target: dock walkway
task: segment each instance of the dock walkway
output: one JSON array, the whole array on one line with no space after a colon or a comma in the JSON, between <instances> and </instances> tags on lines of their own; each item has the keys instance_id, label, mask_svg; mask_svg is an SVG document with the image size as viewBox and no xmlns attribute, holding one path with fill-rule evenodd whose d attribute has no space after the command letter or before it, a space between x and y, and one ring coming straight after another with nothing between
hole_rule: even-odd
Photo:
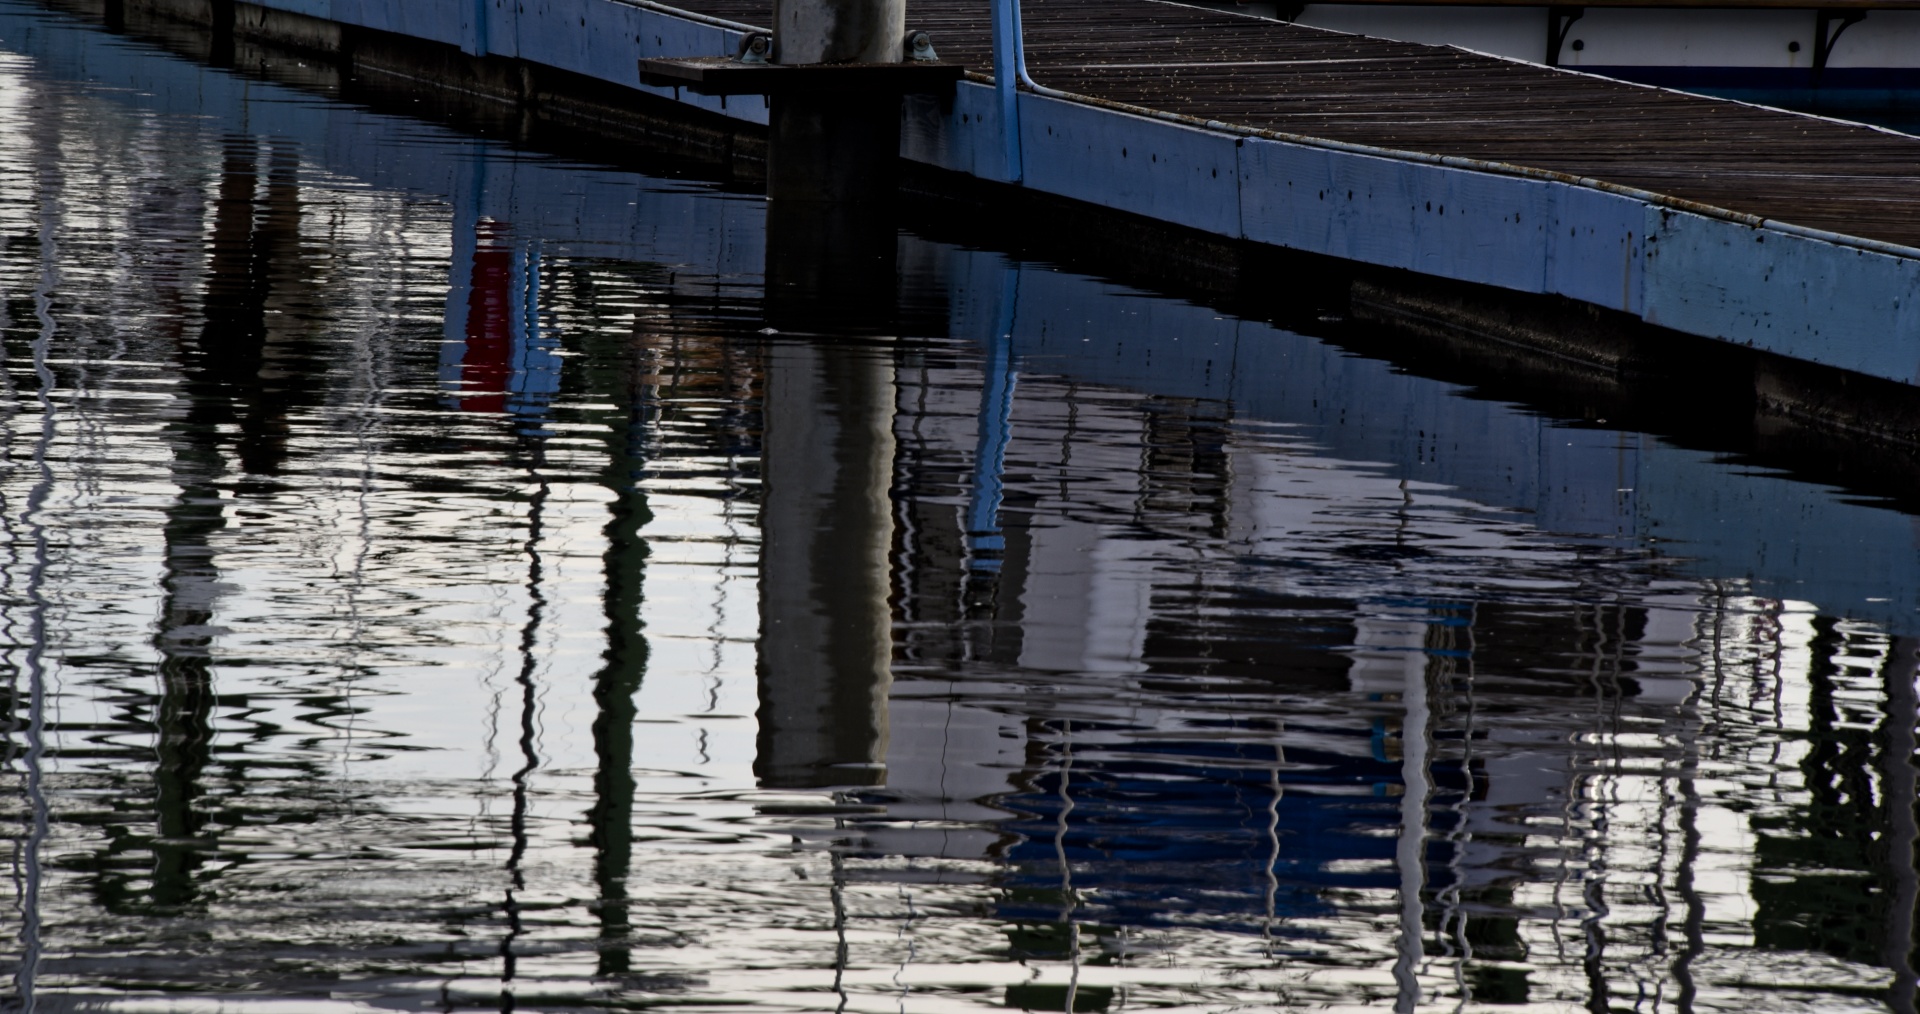
<instances>
[{"instance_id":1,"label":"dock walkway","mask_svg":"<svg viewBox=\"0 0 1920 1014\"><path fill-rule=\"evenodd\" d=\"M1773 220L1920 248L1920 138L1830 120L1669 91L1446 48L1341 34L1271 20L1150 0L1026 0L1024 11L1027 65L1035 82L1064 91L1236 125L1384 148L1503 163L1601 180ZM990 75L993 51L986 0L910 0L909 24L933 34L940 56ZM752 25L770 21L769 0L675 0L674 6Z\"/></svg>"}]
</instances>

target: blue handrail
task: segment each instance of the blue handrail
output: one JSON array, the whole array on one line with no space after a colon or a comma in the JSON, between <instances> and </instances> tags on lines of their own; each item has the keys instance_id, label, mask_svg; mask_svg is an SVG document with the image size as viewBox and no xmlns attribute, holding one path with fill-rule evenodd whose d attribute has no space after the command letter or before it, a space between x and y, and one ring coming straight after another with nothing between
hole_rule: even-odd
<instances>
[{"instance_id":1,"label":"blue handrail","mask_svg":"<svg viewBox=\"0 0 1920 1014\"><path fill-rule=\"evenodd\" d=\"M1019 123L1018 88L1025 80L1023 34L1020 16L1019 0L993 0L992 16L994 81L1007 182L1019 182L1024 178Z\"/></svg>"}]
</instances>

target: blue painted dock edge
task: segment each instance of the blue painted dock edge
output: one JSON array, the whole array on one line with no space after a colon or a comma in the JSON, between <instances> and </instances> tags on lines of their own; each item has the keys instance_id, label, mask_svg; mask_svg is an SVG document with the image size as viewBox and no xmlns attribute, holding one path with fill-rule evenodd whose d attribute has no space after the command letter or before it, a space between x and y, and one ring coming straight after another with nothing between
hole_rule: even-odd
<instances>
[{"instance_id":1,"label":"blue painted dock edge","mask_svg":"<svg viewBox=\"0 0 1920 1014\"><path fill-rule=\"evenodd\" d=\"M951 101L911 98L904 111L902 157L934 167L1157 220L1208 234L1524 293L1558 296L1625 313L1660 327L1909 385L1920 383L1920 250L1804 229L1603 183L1511 167L1249 131L1218 123L1185 123L1107 103L1021 91L1011 104L989 84L966 80ZM512 57L634 89L746 123L766 123L764 100L712 98L639 83L638 60L650 57L732 55L749 27L636 0L251 0L259 7L452 45L471 55Z\"/></svg>"}]
</instances>

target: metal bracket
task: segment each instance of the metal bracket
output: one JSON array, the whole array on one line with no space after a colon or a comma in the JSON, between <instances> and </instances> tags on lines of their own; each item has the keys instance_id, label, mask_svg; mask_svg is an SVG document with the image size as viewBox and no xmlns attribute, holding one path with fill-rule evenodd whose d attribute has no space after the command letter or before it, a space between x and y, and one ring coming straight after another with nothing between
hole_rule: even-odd
<instances>
[{"instance_id":1,"label":"metal bracket","mask_svg":"<svg viewBox=\"0 0 1920 1014\"><path fill-rule=\"evenodd\" d=\"M1557 5L1548 7L1546 66L1560 67L1560 55L1572 25L1583 17L1585 12L1584 6L1561 6Z\"/></svg>"},{"instance_id":2,"label":"metal bracket","mask_svg":"<svg viewBox=\"0 0 1920 1014\"><path fill-rule=\"evenodd\" d=\"M933 47L930 35L924 31L912 30L906 34L904 45L907 61L934 62L939 59Z\"/></svg>"},{"instance_id":3,"label":"metal bracket","mask_svg":"<svg viewBox=\"0 0 1920 1014\"><path fill-rule=\"evenodd\" d=\"M1847 28L1864 20L1868 12L1864 10L1823 8L1818 11L1816 17L1815 48L1812 68L1816 75L1825 69L1832 54L1834 45Z\"/></svg>"},{"instance_id":4,"label":"metal bracket","mask_svg":"<svg viewBox=\"0 0 1920 1014\"><path fill-rule=\"evenodd\" d=\"M745 64L764 64L769 62L772 50L772 38L765 34L755 33L744 36L736 61Z\"/></svg>"}]
</instances>

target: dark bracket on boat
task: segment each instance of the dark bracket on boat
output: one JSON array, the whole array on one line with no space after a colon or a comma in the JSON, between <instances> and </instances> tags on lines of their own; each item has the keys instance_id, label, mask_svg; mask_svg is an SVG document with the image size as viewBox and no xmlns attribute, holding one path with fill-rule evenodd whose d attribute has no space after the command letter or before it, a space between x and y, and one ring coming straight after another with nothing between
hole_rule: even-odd
<instances>
[{"instance_id":1,"label":"dark bracket on boat","mask_svg":"<svg viewBox=\"0 0 1920 1014\"><path fill-rule=\"evenodd\" d=\"M1818 74L1826 69L1834 48L1840 36L1849 27L1865 19L1868 11L1855 9L1839 10L1822 8L1816 13L1815 50L1813 61L1813 71Z\"/></svg>"},{"instance_id":2,"label":"dark bracket on boat","mask_svg":"<svg viewBox=\"0 0 1920 1014\"><path fill-rule=\"evenodd\" d=\"M1554 5L1548 8L1546 65L1556 67L1561 65L1561 54L1568 35L1574 23L1580 20L1585 14L1585 6Z\"/></svg>"}]
</instances>

